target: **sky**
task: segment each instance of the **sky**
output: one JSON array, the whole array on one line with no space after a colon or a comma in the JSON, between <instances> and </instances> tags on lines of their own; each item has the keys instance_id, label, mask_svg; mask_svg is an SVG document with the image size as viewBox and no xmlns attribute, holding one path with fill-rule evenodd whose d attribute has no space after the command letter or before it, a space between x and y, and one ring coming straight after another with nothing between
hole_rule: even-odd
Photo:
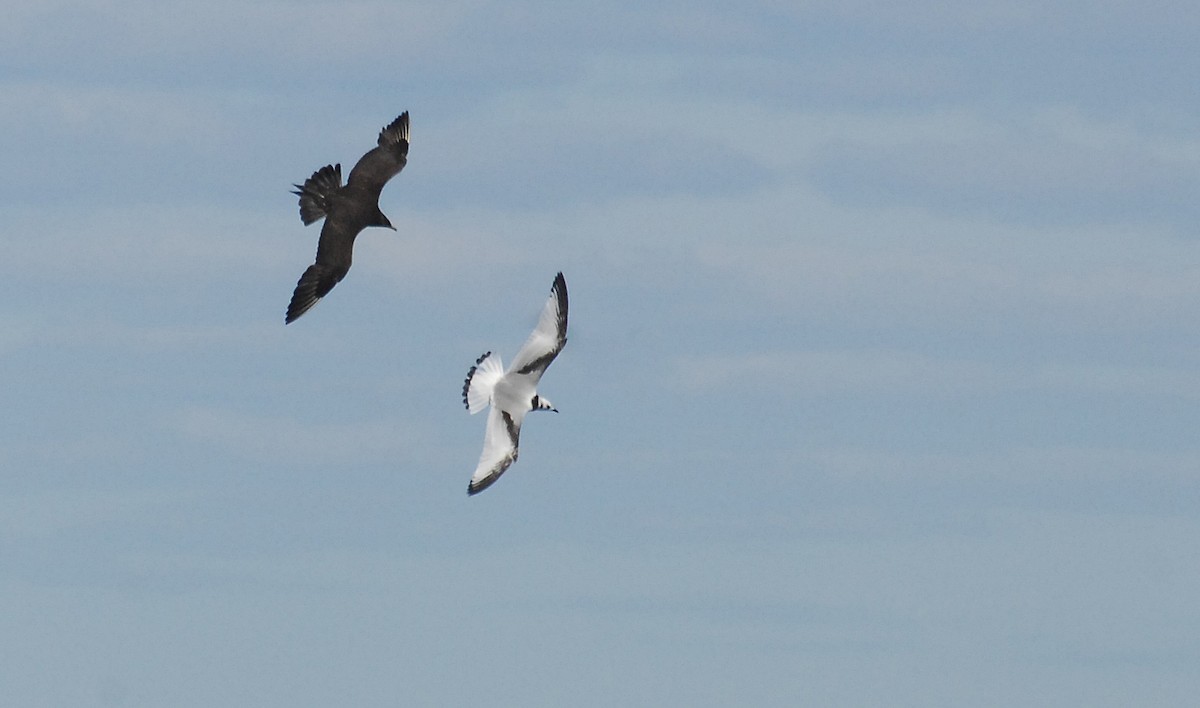
<instances>
[{"instance_id":1,"label":"sky","mask_svg":"<svg viewBox=\"0 0 1200 708\"><path fill-rule=\"evenodd\" d=\"M0 686L11 706L1047 706L1185 705L1200 691L1200 289L1199 11L1178 2L604 2L102 2L14 0L0 26L0 253ZM312 260L320 227L301 225L291 185L329 162L350 166L402 110L413 120L408 167L384 189L380 206L399 231L364 231L349 276L308 314L285 328L284 312L297 278ZM462 409L462 379L484 350L510 359L528 335L560 269L570 289L570 340L539 388L561 412L527 417L519 462L482 495L467 497L485 422Z\"/></svg>"}]
</instances>

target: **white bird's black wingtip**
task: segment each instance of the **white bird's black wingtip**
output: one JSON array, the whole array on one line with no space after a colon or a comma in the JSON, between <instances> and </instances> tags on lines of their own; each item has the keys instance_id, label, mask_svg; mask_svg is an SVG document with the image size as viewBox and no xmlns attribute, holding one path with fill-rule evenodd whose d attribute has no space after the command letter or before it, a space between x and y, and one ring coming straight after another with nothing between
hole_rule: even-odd
<instances>
[{"instance_id":1,"label":"white bird's black wingtip","mask_svg":"<svg viewBox=\"0 0 1200 708\"><path fill-rule=\"evenodd\" d=\"M560 270L556 276L551 291L556 300L558 309L558 332L561 343L565 345L566 337L566 332L568 324L568 306L569 308L566 282L563 274Z\"/></svg>"},{"instance_id":2,"label":"white bird's black wingtip","mask_svg":"<svg viewBox=\"0 0 1200 708\"><path fill-rule=\"evenodd\" d=\"M468 496L473 496L482 492L488 488L497 481L500 477L516 460L519 455L515 449L504 459L486 476L477 480L471 480L468 485Z\"/></svg>"}]
</instances>

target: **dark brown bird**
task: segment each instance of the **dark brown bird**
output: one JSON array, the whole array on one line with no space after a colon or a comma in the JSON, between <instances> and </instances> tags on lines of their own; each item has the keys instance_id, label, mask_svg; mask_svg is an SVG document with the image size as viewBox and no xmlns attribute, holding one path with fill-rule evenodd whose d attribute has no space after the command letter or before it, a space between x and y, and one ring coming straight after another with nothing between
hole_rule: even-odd
<instances>
[{"instance_id":1,"label":"dark brown bird","mask_svg":"<svg viewBox=\"0 0 1200 708\"><path fill-rule=\"evenodd\" d=\"M346 184L342 186L340 164L328 165L318 170L292 193L298 194L301 220L307 225L324 218L314 264L308 267L299 279L286 314L285 324L294 321L310 309L344 278L351 266L354 240L365 227L395 228L379 208L379 199L383 186L405 167L409 145L409 116L407 110L380 132L376 147L363 155L351 171Z\"/></svg>"}]
</instances>

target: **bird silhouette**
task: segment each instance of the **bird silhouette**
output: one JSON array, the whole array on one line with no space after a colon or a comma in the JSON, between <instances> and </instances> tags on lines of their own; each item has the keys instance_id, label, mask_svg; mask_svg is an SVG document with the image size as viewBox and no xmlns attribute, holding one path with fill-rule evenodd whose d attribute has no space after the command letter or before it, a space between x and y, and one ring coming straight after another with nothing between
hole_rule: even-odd
<instances>
[{"instance_id":1,"label":"bird silhouette","mask_svg":"<svg viewBox=\"0 0 1200 708\"><path fill-rule=\"evenodd\" d=\"M341 184L341 164L327 165L314 172L302 185L296 184L294 194L298 195L301 220L306 226L324 218L314 264L308 267L300 277L287 310L285 324L292 322L310 309L346 276L351 266L354 240L365 227L395 228L380 210L378 202L383 186L405 167L409 145L409 115L406 111L380 131L376 146L361 157L350 173L346 185Z\"/></svg>"},{"instance_id":2,"label":"bird silhouette","mask_svg":"<svg viewBox=\"0 0 1200 708\"><path fill-rule=\"evenodd\" d=\"M560 271L554 280L550 295L542 309L537 325L506 371L499 356L489 352L483 354L469 370L463 388L463 402L469 413L476 414L490 405L482 454L468 486L468 495L475 495L492 485L518 458L520 430L526 413L535 410L558 411L551 402L537 393L537 387L543 374L565 346L568 317L568 296L564 276Z\"/></svg>"}]
</instances>

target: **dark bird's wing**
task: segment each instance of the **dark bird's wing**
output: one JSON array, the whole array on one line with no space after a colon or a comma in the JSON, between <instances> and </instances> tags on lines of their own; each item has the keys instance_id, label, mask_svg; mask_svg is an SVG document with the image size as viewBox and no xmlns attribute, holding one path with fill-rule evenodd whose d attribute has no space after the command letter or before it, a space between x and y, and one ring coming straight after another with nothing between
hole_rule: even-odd
<instances>
[{"instance_id":1,"label":"dark bird's wing","mask_svg":"<svg viewBox=\"0 0 1200 708\"><path fill-rule=\"evenodd\" d=\"M351 229L339 221L327 219L322 229L316 256L315 263L307 268L300 278L294 292L286 314L285 324L290 323L308 311L338 283L344 278L351 266L354 239L360 229Z\"/></svg>"},{"instance_id":2,"label":"dark bird's wing","mask_svg":"<svg viewBox=\"0 0 1200 708\"><path fill-rule=\"evenodd\" d=\"M489 413L483 449L478 465L469 483L468 494L473 495L482 491L495 482L518 458L520 423L515 421L509 413L493 406Z\"/></svg>"},{"instance_id":3,"label":"dark bird's wing","mask_svg":"<svg viewBox=\"0 0 1200 708\"><path fill-rule=\"evenodd\" d=\"M532 377L531 383L535 386L546 369L563 348L567 340L566 334L568 319L568 297L564 275L560 271L554 280L551 293L540 315L537 326L515 357L509 368L510 373Z\"/></svg>"},{"instance_id":4,"label":"dark bird's wing","mask_svg":"<svg viewBox=\"0 0 1200 708\"><path fill-rule=\"evenodd\" d=\"M384 185L405 167L409 145L409 116L407 110L380 132L376 147L363 155L351 171L347 180L347 185L368 191L378 197Z\"/></svg>"}]
</instances>

